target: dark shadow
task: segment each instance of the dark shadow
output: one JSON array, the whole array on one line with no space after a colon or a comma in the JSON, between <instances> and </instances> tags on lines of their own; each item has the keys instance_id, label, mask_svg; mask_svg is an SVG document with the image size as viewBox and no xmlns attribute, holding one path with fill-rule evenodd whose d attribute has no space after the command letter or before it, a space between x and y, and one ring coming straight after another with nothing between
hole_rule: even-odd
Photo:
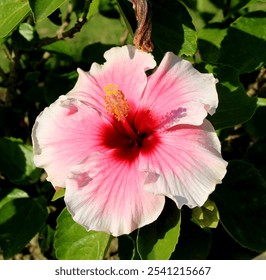
<instances>
[{"instance_id":1,"label":"dark shadow","mask_svg":"<svg viewBox=\"0 0 266 280\"><path fill-rule=\"evenodd\" d=\"M35 198L28 198L24 197L11 200L4 204L1 209L0 230L0 247L3 252L4 258L7 259L11 258L15 254L20 252L41 228L44 224L48 216L46 202L43 197Z\"/></svg>"},{"instance_id":2,"label":"dark shadow","mask_svg":"<svg viewBox=\"0 0 266 280\"><path fill-rule=\"evenodd\" d=\"M183 25L184 25L192 29L194 29L191 18L186 9L182 4L177 1L169 0L160 1L158 0L153 0L152 3L152 40L154 44L154 49L153 54L155 57L158 64L168 50L178 54L182 47L184 42L184 36Z\"/></svg>"},{"instance_id":3,"label":"dark shadow","mask_svg":"<svg viewBox=\"0 0 266 280\"><path fill-rule=\"evenodd\" d=\"M105 58L103 56L104 53L108 50L113 47L115 47L115 45L108 44L110 45L99 43L100 42L89 45L83 49L82 54L82 60L86 62L86 65L90 65L95 62L102 64L105 62Z\"/></svg>"},{"instance_id":4,"label":"dark shadow","mask_svg":"<svg viewBox=\"0 0 266 280\"><path fill-rule=\"evenodd\" d=\"M249 250L249 249L243 247L232 238L228 233L222 226L220 223L216 229L212 230L212 231L216 233L212 235L212 245L209 252L208 260L250 260L257 256L258 254L257 252Z\"/></svg>"},{"instance_id":5,"label":"dark shadow","mask_svg":"<svg viewBox=\"0 0 266 280\"><path fill-rule=\"evenodd\" d=\"M210 42L206 40L200 39L198 39L198 44L199 52L203 61L210 63L216 63L219 58L220 54L220 49L216 46Z\"/></svg>"},{"instance_id":6,"label":"dark shadow","mask_svg":"<svg viewBox=\"0 0 266 280\"><path fill-rule=\"evenodd\" d=\"M210 231L201 229L200 227L191 221L191 210L187 207L182 207L182 217L181 230L179 240L175 249L171 257L172 260L203 260L207 258L211 244L212 236Z\"/></svg>"}]
</instances>

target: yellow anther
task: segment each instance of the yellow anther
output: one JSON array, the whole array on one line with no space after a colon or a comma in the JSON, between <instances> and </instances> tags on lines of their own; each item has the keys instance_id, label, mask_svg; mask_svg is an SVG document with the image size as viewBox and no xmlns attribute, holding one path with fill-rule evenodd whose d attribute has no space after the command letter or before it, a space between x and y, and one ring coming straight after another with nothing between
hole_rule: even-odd
<instances>
[{"instance_id":1,"label":"yellow anther","mask_svg":"<svg viewBox=\"0 0 266 280\"><path fill-rule=\"evenodd\" d=\"M118 86L114 84L109 84L103 88L103 89L106 94L104 97L104 101L106 105L105 107L107 111L113 115L119 121L127 116L129 109L129 105L125 99L125 97L122 91L118 89Z\"/></svg>"}]
</instances>

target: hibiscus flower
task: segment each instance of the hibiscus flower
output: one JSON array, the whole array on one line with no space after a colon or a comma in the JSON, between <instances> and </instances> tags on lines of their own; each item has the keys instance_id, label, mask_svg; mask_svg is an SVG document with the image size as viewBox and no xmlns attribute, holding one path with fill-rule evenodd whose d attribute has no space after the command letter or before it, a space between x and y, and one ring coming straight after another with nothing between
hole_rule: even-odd
<instances>
[{"instance_id":1,"label":"hibiscus flower","mask_svg":"<svg viewBox=\"0 0 266 280\"><path fill-rule=\"evenodd\" d=\"M220 143L213 127L205 118L208 114L213 114L218 104L215 79L212 74L203 74L194 69L191 63L178 57L170 52L166 53L160 64L151 75L147 76L146 71L155 68L156 63L152 55L137 49L133 46L124 46L110 49L104 55L106 62L102 65L94 63L88 73L78 69L79 77L75 86L69 93L60 97L37 117L33 130L32 136L34 151L34 161L37 166L45 169L48 175L47 179L55 187L65 187L65 203L74 220L89 230L108 232L115 236L129 233L156 220L162 211L167 197L173 200L180 209L184 204L189 207L202 206L210 194L225 175L227 163L222 159Z\"/></svg>"}]
</instances>

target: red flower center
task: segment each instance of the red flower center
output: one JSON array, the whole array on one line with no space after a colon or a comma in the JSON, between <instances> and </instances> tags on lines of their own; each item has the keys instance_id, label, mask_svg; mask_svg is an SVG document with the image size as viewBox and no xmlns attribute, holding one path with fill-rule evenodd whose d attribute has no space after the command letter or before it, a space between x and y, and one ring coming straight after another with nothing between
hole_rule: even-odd
<instances>
[{"instance_id":1,"label":"red flower center","mask_svg":"<svg viewBox=\"0 0 266 280\"><path fill-rule=\"evenodd\" d=\"M160 138L158 132L155 130L157 122L152 118L149 111L145 110L141 110L136 112L133 117L130 113L127 118L127 123L132 131L130 131L123 126L125 125L115 119L114 118L112 125L107 125L103 127L102 133L103 145L108 148L113 150L115 156L119 159L129 161L133 161L140 153L144 154L148 154L154 152L155 148L160 142Z\"/></svg>"},{"instance_id":2,"label":"red flower center","mask_svg":"<svg viewBox=\"0 0 266 280\"><path fill-rule=\"evenodd\" d=\"M104 100L106 104L106 109L113 117L112 125L107 125L103 126L102 132L103 146L113 150L115 156L119 159L131 162L141 153L145 154L152 153L157 145L159 144L160 140L158 133L156 130L158 123L150 111L146 109L136 110L135 109L133 104L128 104L124 97L122 91L118 90L117 86L109 84L104 90L106 93Z\"/></svg>"}]
</instances>

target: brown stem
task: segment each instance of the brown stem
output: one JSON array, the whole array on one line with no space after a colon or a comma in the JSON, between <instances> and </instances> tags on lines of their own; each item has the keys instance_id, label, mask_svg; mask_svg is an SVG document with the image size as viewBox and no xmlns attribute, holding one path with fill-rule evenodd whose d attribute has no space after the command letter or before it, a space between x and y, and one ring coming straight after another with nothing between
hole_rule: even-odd
<instances>
[{"instance_id":1,"label":"brown stem","mask_svg":"<svg viewBox=\"0 0 266 280\"><path fill-rule=\"evenodd\" d=\"M66 16L64 21L59 29L56 34L57 34L58 38L61 38L62 36L62 34L69 25L71 21L72 8L72 4L70 3L68 3L67 15Z\"/></svg>"},{"instance_id":2,"label":"brown stem","mask_svg":"<svg viewBox=\"0 0 266 280\"><path fill-rule=\"evenodd\" d=\"M132 0L133 6L135 10L136 18L138 22L138 27L135 33L134 39L133 41L136 47L139 48L144 51L148 52L152 52L154 46L151 40L152 26L152 11L151 2L148 0Z\"/></svg>"}]
</instances>

